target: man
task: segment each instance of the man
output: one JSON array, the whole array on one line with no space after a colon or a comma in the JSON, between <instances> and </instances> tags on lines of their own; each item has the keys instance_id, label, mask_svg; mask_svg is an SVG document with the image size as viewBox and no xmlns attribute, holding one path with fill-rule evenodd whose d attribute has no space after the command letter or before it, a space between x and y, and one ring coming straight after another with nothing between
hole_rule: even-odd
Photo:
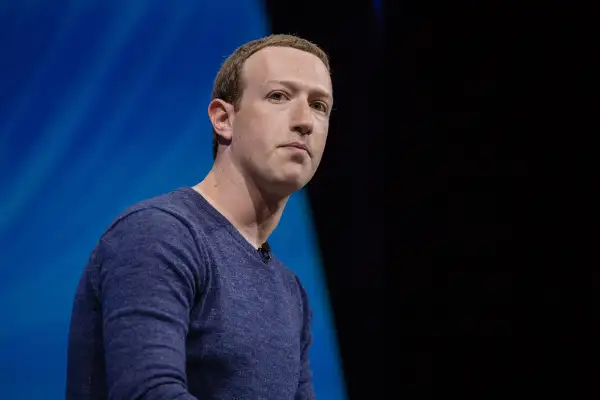
<instances>
[{"instance_id":1,"label":"man","mask_svg":"<svg viewBox=\"0 0 600 400\"><path fill-rule=\"evenodd\" d=\"M333 98L327 55L313 43L290 35L273 35L242 45L225 61L217 76L208 113L214 129L214 166L204 179L192 188L182 188L132 206L113 222L94 249L77 288L70 329L67 376L67 399L314 399L308 353L311 341L309 305L305 291L295 275L271 254L266 240L277 225L290 195L304 186L314 175L324 150Z\"/></svg>"}]
</instances>

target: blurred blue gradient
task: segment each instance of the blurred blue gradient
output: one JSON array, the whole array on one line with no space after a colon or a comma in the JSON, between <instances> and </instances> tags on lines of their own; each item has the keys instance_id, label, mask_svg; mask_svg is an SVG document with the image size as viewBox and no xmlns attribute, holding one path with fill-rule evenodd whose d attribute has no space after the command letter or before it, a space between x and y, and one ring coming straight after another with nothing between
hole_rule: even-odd
<instances>
[{"instance_id":1,"label":"blurred blue gradient","mask_svg":"<svg viewBox=\"0 0 600 400\"><path fill-rule=\"evenodd\" d=\"M206 111L214 77L222 61L241 43L268 34L267 19L260 1L236 0L216 2L185 0L172 1L56 0L50 2L31 0L4 0L0 2L0 251L0 399L64 399L67 335L73 297L78 278L96 241L116 215L132 203L184 186L196 184L211 167L211 128ZM305 194L294 195L271 241L274 251L299 275L307 289L314 312L312 360L316 394L320 399L344 399L345 395L332 318Z\"/></svg>"}]
</instances>

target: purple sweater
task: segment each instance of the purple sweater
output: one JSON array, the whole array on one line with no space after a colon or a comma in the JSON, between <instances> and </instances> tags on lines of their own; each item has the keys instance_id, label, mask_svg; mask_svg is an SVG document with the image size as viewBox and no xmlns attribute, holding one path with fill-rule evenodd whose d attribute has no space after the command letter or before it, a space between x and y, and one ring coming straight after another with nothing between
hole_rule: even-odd
<instances>
[{"instance_id":1,"label":"purple sweater","mask_svg":"<svg viewBox=\"0 0 600 400\"><path fill-rule=\"evenodd\" d=\"M310 311L306 294L296 275L274 257L266 261L217 210L192 188L181 188L170 193L138 203L119 216L102 236L82 274L75 296L69 336L66 399L158 399L162 400L221 399L314 399L308 356L310 342Z\"/></svg>"}]
</instances>

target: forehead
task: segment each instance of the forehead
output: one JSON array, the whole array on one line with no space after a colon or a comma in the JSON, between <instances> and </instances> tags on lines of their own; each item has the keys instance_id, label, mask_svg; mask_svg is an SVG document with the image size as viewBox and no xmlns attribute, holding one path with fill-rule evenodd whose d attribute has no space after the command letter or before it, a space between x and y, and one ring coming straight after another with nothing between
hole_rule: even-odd
<instances>
[{"instance_id":1,"label":"forehead","mask_svg":"<svg viewBox=\"0 0 600 400\"><path fill-rule=\"evenodd\" d=\"M331 93L331 81L329 72L324 64L317 56L307 52L293 48L285 47L268 47L258 51L248 58L244 64L243 69L243 73L246 86L263 86L269 81L285 81L289 80L300 81L309 86L321 88L326 90Z\"/></svg>"}]
</instances>

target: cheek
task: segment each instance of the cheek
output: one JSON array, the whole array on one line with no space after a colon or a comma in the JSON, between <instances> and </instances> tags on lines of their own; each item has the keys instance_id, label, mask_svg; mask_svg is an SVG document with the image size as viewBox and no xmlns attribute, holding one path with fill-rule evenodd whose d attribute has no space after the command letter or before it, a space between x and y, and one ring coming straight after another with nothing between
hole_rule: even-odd
<instances>
[{"instance_id":1,"label":"cheek","mask_svg":"<svg viewBox=\"0 0 600 400\"><path fill-rule=\"evenodd\" d=\"M261 108L253 110L252 116L247 116L242 123L244 124L243 129L246 137L244 138L252 141L267 144L269 140L276 139L277 134L280 130L281 126L281 121L276 114L263 112L265 111L260 109Z\"/></svg>"},{"instance_id":2,"label":"cheek","mask_svg":"<svg viewBox=\"0 0 600 400\"><path fill-rule=\"evenodd\" d=\"M328 134L328 129L324 129L319 132L314 132L311 138L312 140L312 146L317 153L321 154L324 150L325 147Z\"/></svg>"},{"instance_id":3,"label":"cheek","mask_svg":"<svg viewBox=\"0 0 600 400\"><path fill-rule=\"evenodd\" d=\"M241 118L237 117L236 122L235 136L237 141L248 150L250 150L255 147L260 147L263 139L263 126L260 119L255 117L251 118Z\"/></svg>"}]
</instances>

